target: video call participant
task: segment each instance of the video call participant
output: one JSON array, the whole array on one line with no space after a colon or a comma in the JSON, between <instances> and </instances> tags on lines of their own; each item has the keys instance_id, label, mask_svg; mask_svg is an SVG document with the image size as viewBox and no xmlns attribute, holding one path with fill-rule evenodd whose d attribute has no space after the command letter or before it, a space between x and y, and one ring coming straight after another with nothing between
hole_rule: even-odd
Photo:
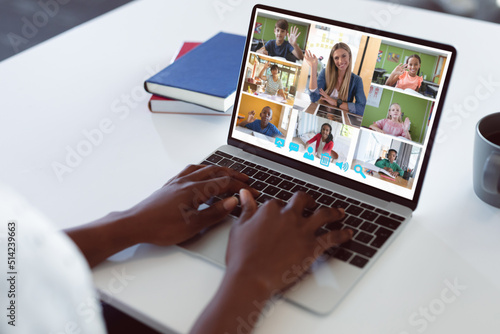
<instances>
[{"instance_id":1,"label":"video call participant","mask_svg":"<svg viewBox=\"0 0 500 334\"><path fill-rule=\"evenodd\" d=\"M395 68L386 82L386 85L397 87L395 88L405 89L409 88L418 92L423 81L423 77L420 77L421 58L416 54L415 54L408 57L405 64L400 64Z\"/></svg>"},{"instance_id":2,"label":"video call participant","mask_svg":"<svg viewBox=\"0 0 500 334\"><path fill-rule=\"evenodd\" d=\"M282 57L287 59L295 61L295 58L301 60L304 58L302 51L297 43L297 38L301 35L298 32L298 27L292 27L290 33L288 33L288 23L285 19L281 19L276 22L274 31L276 40L269 40L261 49L257 50L257 53L265 54L265 55ZM285 37L288 37L288 41L285 40ZM293 54L293 57L289 56Z\"/></svg>"},{"instance_id":3,"label":"video call participant","mask_svg":"<svg viewBox=\"0 0 500 334\"><path fill-rule=\"evenodd\" d=\"M404 174L404 170L400 168L400 167L395 161L397 157L397 151L393 149L389 149L388 153L387 154L387 159L380 160L375 163L376 166L384 169L389 172L389 173L395 177L399 175L401 178Z\"/></svg>"},{"instance_id":4,"label":"video call participant","mask_svg":"<svg viewBox=\"0 0 500 334\"><path fill-rule=\"evenodd\" d=\"M369 128L378 132L395 136L401 136L407 139L411 140L411 136L409 132L410 125L410 121L408 117L406 117L404 123L402 120L402 114L401 107L398 103L394 103L390 105L386 118L377 121L370 125Z\"/></svg>"},{"instance_id":5,"label":"video call participant","mask_svg":"<svg viewBox=\"0 0 500 334\"><path fill-rule=\"evenodd\" d=\"M271 95L278 95L286 99L286 97L283 90L283 86L281 81L279 77L279 67L274 63L271 67L269 62L267 62L260 72L259 75L260 78L267 81L265 93ZM265 72L270 66L271 74L265 74Z\"/></svg>"},{"instance_id":6,"label":"video call participant","mask_svg":"<svg viewBox=\"0 0 500 334\"><path fill-rule=\"evenodd\" d=\"M262 109L260 115L260 119L255 119L255 110L249 111L247 120L243 120L239 125L245 127L249 129L271 137L282 136L282 134L274 124L270 123L273 113L272 109L268 105Z\"/></svg>"},{"instance_id":7,"label":"video call participant","mask_svg":"<svg viewBox=\"0 0 500 334\"><path fill-rule=\"evenodd\" d=\"M334 45L331 50L327 63L326 68L322 70L318 76L316 70L318 63L318 58L307 49L304 58L311 68L311 76L309 86L311 102L324 101L341 109L363 116L364 112L366 101L362 79L352 72L352 53L348 45L342 42Z\"/></svg>"},{"instance_id":8,"label":"video call participant","mask_svg":"<svg viewBox=\"0 0 500 334\"><path fill-rule=\"evenodd\" d=\"M321 159L321 155L325 153L329 155L334 160L338 158L338 154L333 150L334 144L331 125L325 122L321 127L321 132L317 134L307 142L306 149L313 143L315 143L315 149L317 157Z\"/></svg>"}]
</instances>

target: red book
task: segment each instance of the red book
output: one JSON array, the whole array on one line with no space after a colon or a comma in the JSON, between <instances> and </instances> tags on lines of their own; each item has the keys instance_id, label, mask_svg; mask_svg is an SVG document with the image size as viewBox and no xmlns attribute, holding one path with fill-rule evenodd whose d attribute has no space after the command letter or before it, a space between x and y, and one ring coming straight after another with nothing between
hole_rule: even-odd
<instances>
[{"instance_id":1,"label":"red book","mask_svg":"<svg viewBox=\"0 0 500 334\"><path fill-rule=\"evenodd\" d=\"M200 115L210 115L231 116L231 113L226 113L208 108L198 105L183 101L163 97L155 95L152 95L148 104L150 111L154 113L172 113L177 114L182 113ZM180 49L173 58L171 62L172 63L202 43L198 42L184 42Z\"/></svg>"}]
</instances>

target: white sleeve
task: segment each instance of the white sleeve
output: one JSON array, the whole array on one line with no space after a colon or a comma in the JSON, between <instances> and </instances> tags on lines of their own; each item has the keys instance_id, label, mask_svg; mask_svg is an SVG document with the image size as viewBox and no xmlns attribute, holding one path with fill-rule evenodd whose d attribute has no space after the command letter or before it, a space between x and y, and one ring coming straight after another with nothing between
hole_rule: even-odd
<instances>
[{"instance_id":1,"label":"white sleeve","mask_svg":"<svg viewBox=\"0 0 500 334\"><path fill-rule=\"evenodd\" d=\"M0 323L0 333L90 333L95 334L106 333L100 305L93 284L90 270L86 261L76 246L67 235L55 229L43 215L38 212L16 193L1 185L0 190L0 258L3 273L8 275L7 279L0 279L0 302L5 313L4 305L8 305L11 309L7 311L7 319L4 314ZM7 265L7 246L14 246L10 255L14 255L15 261L12 268ZM5 291L12 291L12 293L2 293ZM9 231L8 226L15 232Z\"/></svg>"}]
</instances>

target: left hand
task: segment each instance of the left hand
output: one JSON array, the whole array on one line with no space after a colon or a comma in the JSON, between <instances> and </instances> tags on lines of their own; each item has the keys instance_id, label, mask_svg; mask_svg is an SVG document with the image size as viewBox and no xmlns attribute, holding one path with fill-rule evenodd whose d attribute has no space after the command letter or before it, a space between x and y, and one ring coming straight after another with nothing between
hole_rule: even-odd
<instances>
[{"instance_id":1,"label":"left hand","mask_svg":"<svg viewBox=\"0 0 500 334\"><path fill-rule=\"evenodd\" d=\"M132 218L137 223L132 225L140 241L163 246L178 244L192 237L204 229L219 222L229 214L239 202L235 197L230 197L217 202L202 210L197 210L201 204L207 202L211 197L231 193L238 193L241 188L249 189L253 196L258 196L259 192L245 184L249 177L229 168L212 166L190 165L179 174L167 182L164 186L147 198L129 210Z\"/></svg>"},{"instance_id":2,"label":"left hand","mask_svg":"<svg viewBox=\"0 0 500 334\"><path fill-rule=\"evenodd\" d=\"M297 43L297 39L300 35L302 33L298 32L298 27L296 26L292 26L290 30L290 33L287 34L288 40L290 44L294 45Z\"/></svg>"}]
</instances>

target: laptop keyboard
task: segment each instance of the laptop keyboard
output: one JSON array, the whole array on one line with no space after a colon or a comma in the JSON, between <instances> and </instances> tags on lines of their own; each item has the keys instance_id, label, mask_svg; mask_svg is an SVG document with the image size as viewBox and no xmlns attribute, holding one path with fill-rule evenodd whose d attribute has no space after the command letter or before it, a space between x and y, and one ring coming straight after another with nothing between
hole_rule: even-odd
<instances>
[{"instance_id":1,"label":"laptop keyboard","mask_svg":"<svg viewBox=\"0 0 500 334\"><path fill-rule=\"evenodd\" d=\"M205 165L216 165L230 168L250 176L248 184L262 193L256 200L260 205L268 200L276 198L286 202L292 197L294 192L301 191L305 192L314 198L317 204L316 208L312 210L305 210L304 215L309 216L316 210L324 207L345 208L345 216L342 220L326 224L317 231L318 235L334 230L349 228L353 231L353 239L339 246L329 249L325 253L333 257L363 269L368 262L384 244L405 218L387 211L317 186L267 168L220 151L217 151L201 163ZM239 206L233 210L232 215L238 218L241 213L241 207Z\"/></svg>"}]
</instances>

